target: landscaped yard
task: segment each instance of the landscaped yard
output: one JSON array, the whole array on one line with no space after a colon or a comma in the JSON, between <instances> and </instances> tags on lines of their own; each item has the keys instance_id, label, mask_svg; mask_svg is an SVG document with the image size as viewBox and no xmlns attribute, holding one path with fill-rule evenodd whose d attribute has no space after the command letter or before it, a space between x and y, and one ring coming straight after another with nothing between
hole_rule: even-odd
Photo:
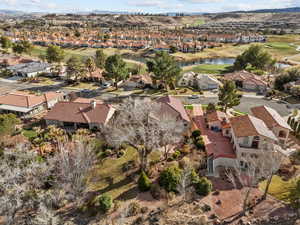
<instances>
[{"instance_id":1,"label":"landscaped yard","mask_svg":"<svg viewBox=\"0 0 300 225\"><path fill-rule=\"evenodd\" d=\"M23 136L24 136L29 139L37 137L38 133L37 135L37 132L31 129L23 129L22 132Z\"/></svg>"},{"instance_id":2,"label":"landscaped yard","mask_svg":"<svg viewBox=\"0 0 300 225\"><path fill-rule=\"evenodd\" d=\"M80 83L76 85L72 85L66 86L66 88L71 89L85 89L94 90L98 88L99 88L99 84L98 86L96 83L80 82Z\"/></svg>"},{"instance_id":3,"label":"landscaped yard","mask_svg":"<svg viewBox=\"0 0 300 225\"><path fill-rule=\"evenodd\" d=\"M227 64L220 64L222 65L216 64L201 64L203 65L192 66L188 66L183 68L183 72L189 72L191 71L197 73L214 74L220 74L225 72L227 67L231 66Z\"/></svg>"},{"instance_id":4,"label":"landscaped yard","mask_svg":"<svg viewBox=\"0 0 300 225\"><path fill-rule=\"evenodd\" d=\"M89 181L89 190L101 194L106 193L112 196L112 198L120 200L129 199L133 198L138 192L137 188L137 184L135 180L131 178L136 172L139 166L138 154L134 148L128 147L125 151L125 153L122 157L118 158L107 157L100 162L95 168L92 172ZM149 163L154 162L159 162L161 155L161 153L157 151L153 151L149 156ZM132 161L135 165L133 169L124 170L124 165L132 165Z\"/></svg>"},{"instance_id":5,"label":"landscaped yard","mask_svg":"<svg viewBox=\"0 0 300 225\"><path fill-rule=\"evenodd\" d=\"M288 203L290 202L289 196L292 189L295 188L296 184L296 179L291 179L287 181L282 180L282 178L278 176L274 176L271 183L269 191L269 194L280 200L284 201ZM263 191L264 190L266 185L266 181L264 181L259 184L259 188Z\"/></svg>"}]
</instances>

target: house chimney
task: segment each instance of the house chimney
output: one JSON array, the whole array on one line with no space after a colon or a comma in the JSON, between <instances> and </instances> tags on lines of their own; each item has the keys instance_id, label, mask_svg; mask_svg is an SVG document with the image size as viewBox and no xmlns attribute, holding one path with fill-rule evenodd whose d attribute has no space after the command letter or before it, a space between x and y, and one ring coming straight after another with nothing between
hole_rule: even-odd
<instances>
[{"instance_id":1,"label":"house chimney","mask_svg":"<svg viewBox=\"0 0 300 225\"><path fill-rule=\"evenodd\" d=\"M95 100L92 100L90 103L92 108L95 109L96 108L96 104L97 104Z\"/></svg>"}]
</instances>

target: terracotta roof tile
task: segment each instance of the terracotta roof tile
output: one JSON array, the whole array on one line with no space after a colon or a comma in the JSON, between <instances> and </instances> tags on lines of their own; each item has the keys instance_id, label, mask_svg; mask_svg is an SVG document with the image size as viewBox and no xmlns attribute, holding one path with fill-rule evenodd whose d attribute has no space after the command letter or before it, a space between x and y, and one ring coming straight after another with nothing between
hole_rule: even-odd
<instances>
[{"instance_id":1,"label":"terracotta roof tile","mask_svg":"<svg viewBox=\"0 0 300 225\"><path fill-rule=\"evenodd\" d=\"M113 108L109 105L105 104L96 104L95 108L90 104L92 103L70 102L59 102L48 113L44 118L44 119L48 120L52 120L65 122L84 123L96 123L105 124L107 121L110 111Z\"/></svg>"},{"instance_id":2,"label":"terracotta roof tile","mask_svg":"<svg viewBox=\"0 0 300 225\"><path fill-rule=\"evenodd\" d=\"M0 96L0 104L10 105L20 107L31 108L31 107L45 103L63 96L63 94L61 93L51 92L47 92L43 94L39 95L27 93L28 92L18 91L14 91L16 92L8 93L10 94Z\"/></svg>"},{"instance_id":3,"label":"terracotta roof tile","mask_svg":"<svg viewBox=\"0 0 300 225\"><path fill-rule=\"evenodd\" d=\"M236 137L260 136L263 136L274 140L278 140L275 136L272 131L270 131L263 121L257 118L250 115L245 115L243 116L233 117L229 119L230 121L231 126Z\"/></svg>"},{"instance_id":4,"label":"terracotta roof tile","mask_svg":"<svg viewBox=\"0 0 300 225\"><path fill-rule=\"evenodd\" d=\"M266 106L257 106L259 107L255 107L251 108L251 111L254 116L264 121L264 122L270 130L271 129L276 126L278 126L291 130L290 126L287 123L278 113L278 112L273 109Z\"/></svg>"},{"instance_id":5,"label":"terracotta roof tile","mask_svg":"<svg viewBox=\"0 0 300 225\"><path fill-rule=\"evenodd\" d=\"M183 120L190 121L190 119L181 101L178 99L174 97L169 96L160 97L160 98L156 100L161 103L165 103L163 105L163 110L165 110L171 112L171 113L175 111L175 112L179 113L179 114Z\"/></svg>"}]
</instances>

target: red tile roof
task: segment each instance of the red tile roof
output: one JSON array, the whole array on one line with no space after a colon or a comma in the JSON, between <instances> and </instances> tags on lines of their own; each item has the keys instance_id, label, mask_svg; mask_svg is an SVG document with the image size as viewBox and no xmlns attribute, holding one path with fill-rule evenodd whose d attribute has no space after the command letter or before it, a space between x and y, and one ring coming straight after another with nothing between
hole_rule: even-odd
<instances>
[{"instance_id":1,"label":"red tile roof","mask_svg":"<svg viewBox=\"0 0 300 225\"><path fill-rule=\"evenodd\" d=\"M236 155L233 149L233 145L231 143L229 138L223 136L221 132L215 132L208 129L207 128L204 119L203 110L202 112L201 106L194 106L194 111L197 111L193 119L197 127L201 132L201 134L205 143L206 151L208 156L212 156L215 158L213 159L222 158L236 158Z\"/></svg>"},{"instance_id":2,"label":"red tile roof","mask_svg":"<svg viewBox=\"0 0 300 225\"><path fill-rule=\"evenodd\" d=\"M259 107L255 107L251 108L251 112L252 112L254 116L264 121L268 128L271 129L276 126L278 126L291 130L290 126L287 123L278 113L278 112L271 108L264 106L257 106Z\"/></svg>"},{"instance_id":3,"label":"red tile roof","mask_svg":"<svg viewBox=\"0 0 300 225\"><path fill-rule=\"evenodd\" d=\"M48 113L44 118L46 120L51 120L64 122L85 123L92 123L105 124L107 121L109 114L110 110L112 110L112 106L105 104L96 104L95 109L90 103L70 102L59 102Z\"/></svg>"},{"instance_id":4,"label":"red tile roof","mask_svg":"<svg viewBox=\"0 0 300 225\"><path fill-rule=\"evenodd\" d=\"M241 81L245 83L253 84L258 85L267 86L267 83L264 81L258 76L254 74L248 72L244 70L242 71L240 71L232 73L224 74L224 79L226 80L230 80Z\"/></svg>"},{"instance_id":5,"label":"red tile roof","mask_svg":"<svg viewBox=\"0 0 300 225\"><path fill-rule=\"evenodd\" d=\"M6 95L0 96L0 104L10 105L20 107L30 108L34 106L49 102L50 101L56 99L58 99L64 95L61 93L51 92L47 92L43 94L40 95L32 94L26 92L20 91L15 91L17 92L13 92Z\"/></svg>"},{"instance_id":6,"label":"red tile roof","mask_svg":"<svg viewBox=\"0 0 300 225\"><path fill-rule=\"evenodd\" d=\"M222 122L225 117L226 120L227 116L226 113L219 111L213 111L215 112L208 113L206 116L208 122L222 121L220 122Z\"/></svg>"},{"instance_id":7,"label":"red tile roof","mask_svg":"<svg viewBox=\"0 0 300 225\"><path fill-rule=\"evenodd\" d=\"M243 116L233 117L229 119L232 128L235 136L238 137L259 136L263 136L274 140L278 140L277 139L273 133L265 124L262 120L257 118L250 115L245 115Z\"/></svg>"},{"instance_id":8,"label":"red tile roof","mask_svg":"<svg viewBox=\"0 0 300 225\"><path fill-rule=\"evenodd\" d=\"M163 103L162 108L163 106L162 110L172 113L176 112L177 113L179 114L182 119L189 122L190 120L190 119L181 101L178 99L174 97L170 96L165 96L157 99L158 102Z\"/></svg>"}]
</instances>

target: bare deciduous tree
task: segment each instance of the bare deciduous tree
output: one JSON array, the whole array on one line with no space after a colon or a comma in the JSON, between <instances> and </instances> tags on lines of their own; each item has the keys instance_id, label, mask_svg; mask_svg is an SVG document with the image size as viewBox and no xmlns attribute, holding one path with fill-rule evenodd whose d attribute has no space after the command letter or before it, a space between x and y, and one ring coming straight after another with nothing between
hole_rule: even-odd
<instances>
[{"instance_id":1,"label":"bare deciduous tree","mask_svg":"<svg viewBox=\"0 0 300 225\"><path fill-rule=\"evenodd\" d=\"M250 196L252 190L258 182L259 180L258 171L254 157L253 159L249 154L240 159L240 161L236 161L236 163L229 168L226 168L226 176L236 189L240 187L243 189L244 193L244 197L242 207L243 208L242 215L246 212L248 204L248 200ZM243 168L240 164L241 160L244 164Z\"/></svg>"},{"instance_id":2,"label":"bare deciduous tree","mask_svg":"<svg viewBox=\"0 0 300 225\"><path fill-rule=\"evenodd\" d=\"M158 150L165 147L165 150L181 141L185 127L182 121L166 113L162 109L162 105L149 99L141 100L127 99L120 107L114 119L104 130L105 137L108 143L118 148L122 144L128 144L137 150L139 154L141 169L145 170L147 167L148 161L147 163L148 155L154 150Z\"/></svg>"},{"instance_id":3,"label":"bare deciduous tree","mask_svg":"<svg viewBox=\"0 0 300 225\"><path fill-rule=\"evenodd\" d=\"M96 158L91 146L85 145L81 142L74 143L63 143L59 145L59 150L57 154L52 158L50 163L54 163L56 170L56 187L65 191L69 200L73 202L81 199L82 197L87 185L87 176L95 162Z\"/></svg>"},{"instance_id":4,"label":"bare deciduous tree","mask_svg":"<svg viewBox=\"0 0 300 225\"><path fill-rule=\"evenodd\" d=\"M58 209L63 206L64 200L68 200L74 203L78 203L84 196L84 192L87 186L86 180L88 173L93 165L95 159L92 149L78 143L73 145L61 144L57 153L51 158L45 159L41 159L37 153L21 146L14 149L5 149L0 159L0 215L5 215L5 224L10 225L20 224L35 225L53 225L60 224L60 217L54 213Z\"/></svg>"},{"instance_id":5,"label":"bare deciduous tree","mask_svg":"<svg viewBox=\"0 0 300 225\"><path fill-rule=\"evenodd\" d=\"M263 197L261 198L265 199L274 174L278 171L281 165L283 159L283 155L281 152L277 151L274 145L270 145L266 143L262 143L262 149L257 149L255 154L246 153L246 154L230 168L226 168L226 175L235 188L242 186L245 190L245 194L243 204L243 214L247 210L248 200L251 193L252 188L256 186L260 180L265 179L267 180L267 182ZM243 161L243 165L239 164Z\"/></svg>"},{"instance_id":6,"label":"bare deciduous tree","mask_svg":"<svg viewBox=\"0 0 300 225\"><path fill-rule=\"evenodd\" d=\"M265 143L262 148L259 155L261 156L256 160L256 165L259 169L259 174L262 179L266 179L266 185L262 199L266 199L269 188L273 177L280 168L282 164L284 158L284 154L275 149L274 150L274 145L270 150L270 146L269 146Z\"/></svg>"}]
</instances>

